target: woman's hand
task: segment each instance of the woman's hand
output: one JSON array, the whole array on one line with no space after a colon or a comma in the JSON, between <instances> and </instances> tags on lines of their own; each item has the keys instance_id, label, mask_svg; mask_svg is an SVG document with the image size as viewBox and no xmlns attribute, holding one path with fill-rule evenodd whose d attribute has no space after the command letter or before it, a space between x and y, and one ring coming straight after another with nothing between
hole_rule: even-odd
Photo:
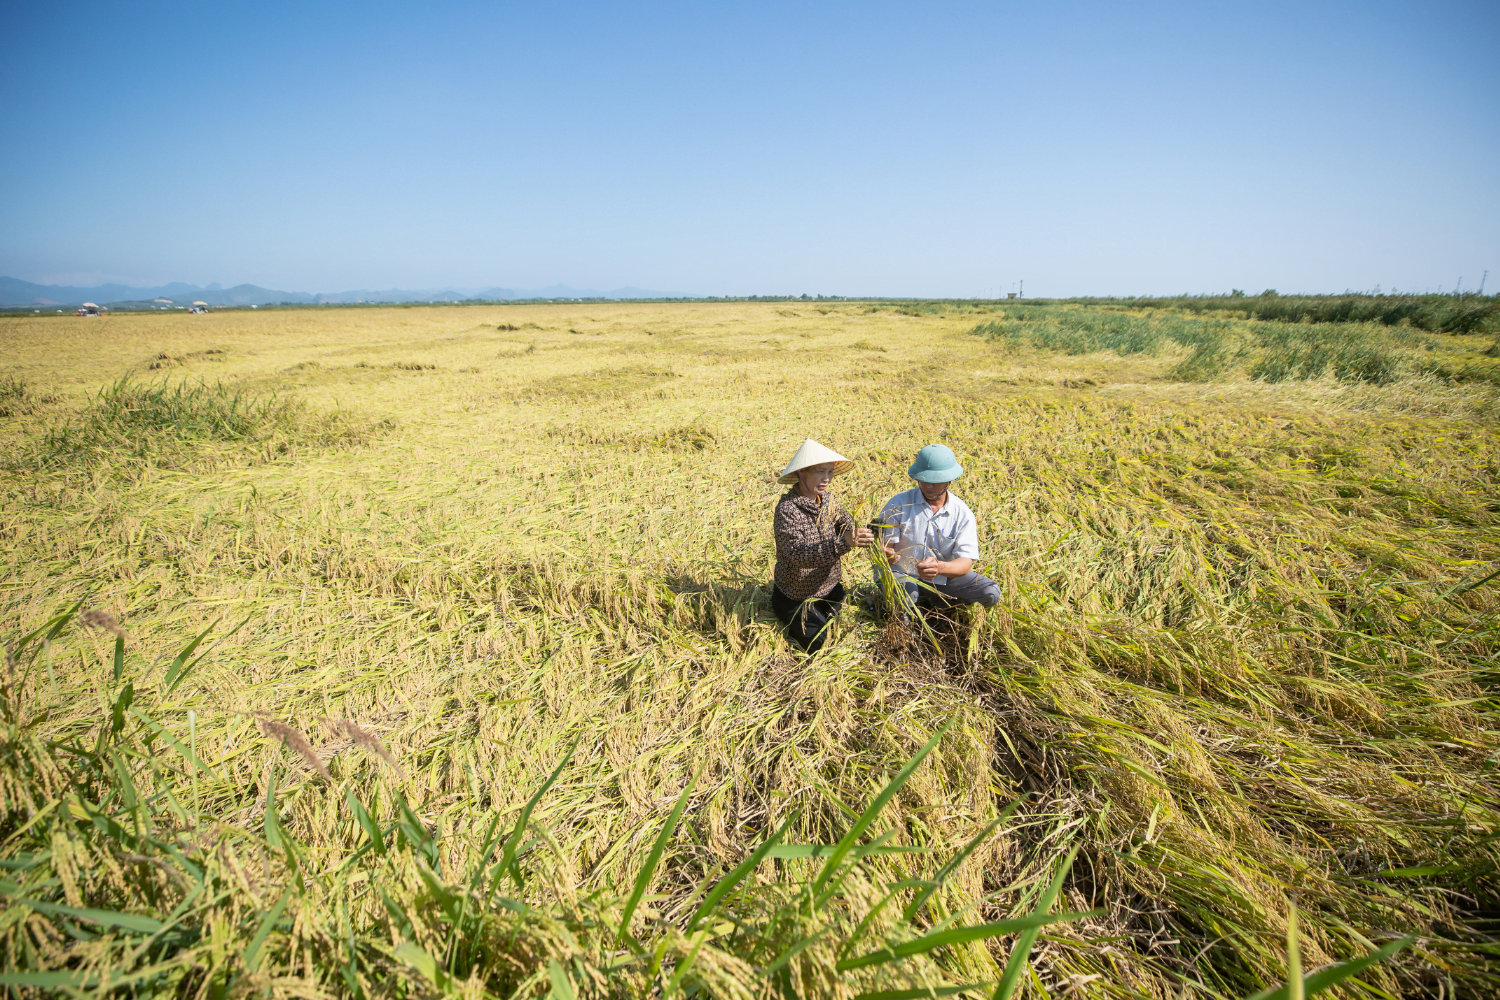
<instances>
[{"instance_id":1,"label":"woman's hand","mask_svg":"<svg viewBox=\"0 0 1500 1000\"><path fill-rule=\"evenodd\" d=\"M858 548L868 547L874 543L874 534L869 528L860 527L855 529L852 541L854 546Z\"/></svg>"}]
</instances>

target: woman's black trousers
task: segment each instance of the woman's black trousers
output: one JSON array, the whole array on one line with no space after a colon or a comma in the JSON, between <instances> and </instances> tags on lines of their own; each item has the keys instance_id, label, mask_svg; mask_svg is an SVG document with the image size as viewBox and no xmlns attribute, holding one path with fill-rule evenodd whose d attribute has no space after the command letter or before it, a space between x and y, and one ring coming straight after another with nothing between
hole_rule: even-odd
<instances>
[{"instance_id":1,"label":"woman's black trousers","mask_svg":"<svg viewBox=\"0 0 1500 1000\"><path fill-rule=\"evenodd\" d=\"M773 583L772 590L772 608L783 626L787 639L807 652L813 653L822 648L827 636L829 620L838 612L845 598L845 590L840 582L827 595L798 602L787 597Z\"/></svg>"}]
</instances>

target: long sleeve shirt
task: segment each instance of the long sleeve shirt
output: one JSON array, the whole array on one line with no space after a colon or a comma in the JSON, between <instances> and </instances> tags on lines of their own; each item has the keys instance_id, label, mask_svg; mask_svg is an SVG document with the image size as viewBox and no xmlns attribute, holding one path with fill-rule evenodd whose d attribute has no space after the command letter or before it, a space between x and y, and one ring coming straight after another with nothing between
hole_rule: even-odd
<instances>
[{"instance_id":1,"label":"long sleeve shirt","mask_svg":"<svg viewBox=\"0 0 1500 1000\"><path fill-rule=\"evenodd\" d=\"M787 598L798 601L825 596L841 582L840 558L852 548L852 518L841 509L836 516L822 515L818 501L801 495L794 487L781 498L776 507L774 521L777 558L774 571L775 585Z\"/></svg>"}]
</instances>

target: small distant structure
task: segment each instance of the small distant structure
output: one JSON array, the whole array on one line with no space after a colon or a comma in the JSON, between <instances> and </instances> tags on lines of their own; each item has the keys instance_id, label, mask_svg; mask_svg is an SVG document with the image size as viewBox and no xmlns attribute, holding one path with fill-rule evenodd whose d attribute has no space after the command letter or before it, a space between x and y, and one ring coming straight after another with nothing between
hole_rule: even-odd
<instances>
[{"instance_id":1,"label":"small distant structure","mask_svg":"<svg viewBox=\"0 0 1500 1000\"><path fill-rule=\"evenodd\" d=\"M1017 298L1017 292L1007 292L1007 298L1012 300Z\"/></svg>"},{"instance_id":2,"label":"small distant structure","mask_svg":"<svg viewBox=\"0 0 1500 1000\"><path fill-rule=\"evenodd\" d=\"M208 303L201 301L194 301L188 311L191 313L198 314L208 313Z\"/></svg>"},{"instance_id":3,"label":"small distant structure","mask_svg":"<svg viewBox=\"0 0 1500 1000\"><path fill-rule=\"evenodd\" d=\"M172 306L174 304L172 300L167 298L157 298L153 300L153 304L161 306L164 308Z\"/></svg>"},{"instance_id":4,"label":"small distant structure","mask_svg":"<svg viewBox=\"0 0 1500 1000\"><path fill-rule=\"evenodd\" d=\"M81 304L76 314L79 316L97 316L101 315L100 308L96 303L86 302Z\"/></svg>"}]
</instances>

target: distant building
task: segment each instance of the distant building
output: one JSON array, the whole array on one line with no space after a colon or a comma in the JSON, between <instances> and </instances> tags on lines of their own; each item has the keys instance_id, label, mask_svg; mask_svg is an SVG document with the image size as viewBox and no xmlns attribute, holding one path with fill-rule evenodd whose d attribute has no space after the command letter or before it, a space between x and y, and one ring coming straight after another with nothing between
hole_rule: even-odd
<instances>
[{"instance_id":1,"label":"distant building","mask_svg":"<svg viewBox=\"0 0 1500 1000\"><path fill-rule=\"evenodd\" d=\"M1015 292L1007 292L1007 299L1017 299L1017 293Z\"/></svg>"}]
</instances>

